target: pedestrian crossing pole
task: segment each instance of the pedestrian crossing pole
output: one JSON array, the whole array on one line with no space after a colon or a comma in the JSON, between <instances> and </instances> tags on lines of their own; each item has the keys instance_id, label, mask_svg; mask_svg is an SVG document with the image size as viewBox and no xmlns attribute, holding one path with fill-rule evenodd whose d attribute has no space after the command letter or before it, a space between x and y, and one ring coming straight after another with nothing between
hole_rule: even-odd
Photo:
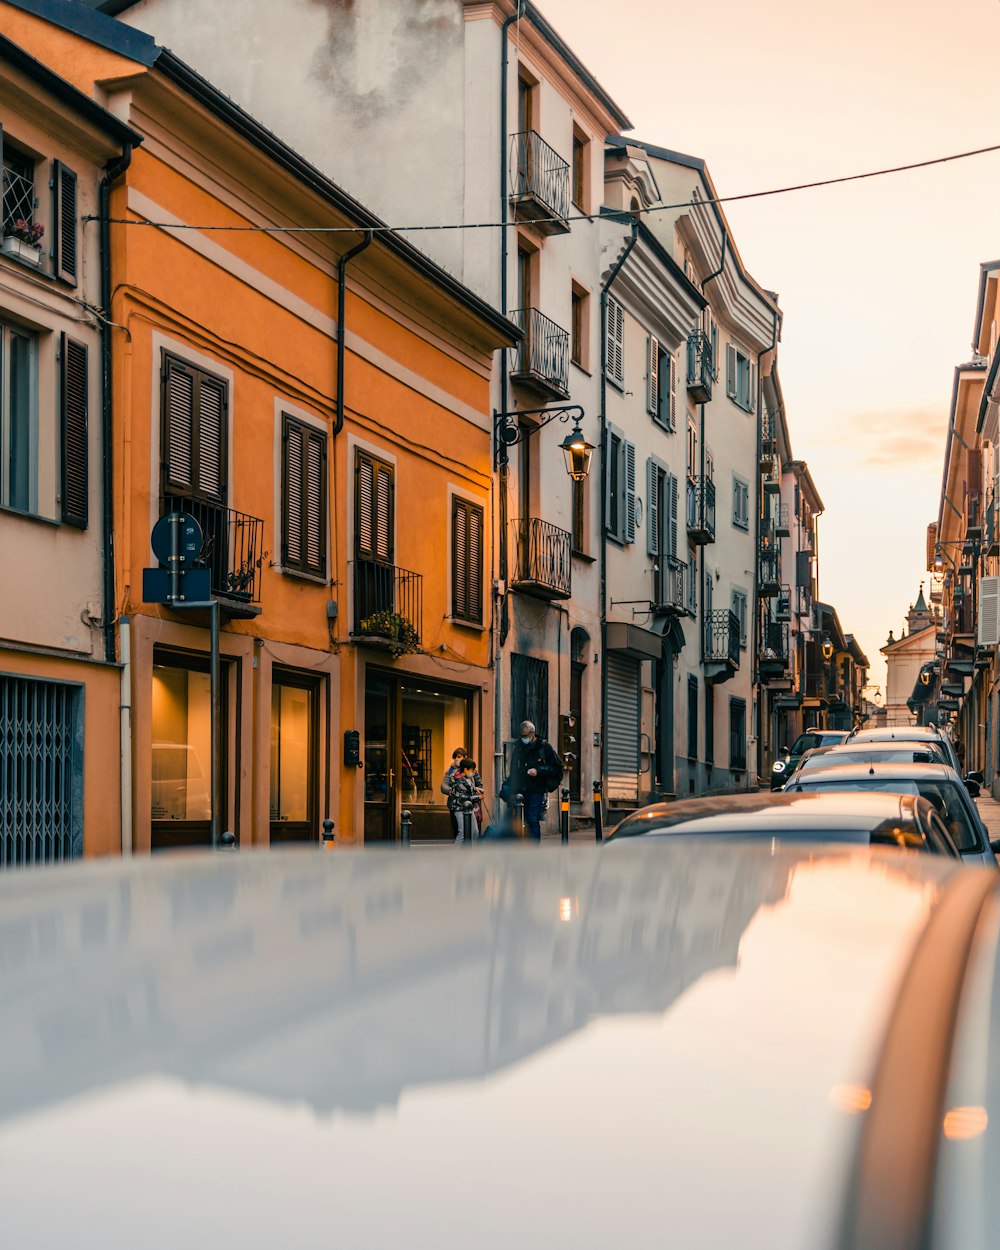
<instances>
[{"instance_id":1,"label":"pedestrian crossing pole","mask_svg":"<svg viewBox=\"0 0 1000 1250\"><path fill-rule=\"evenodd\" d=\"M560 816L561 814L561 841L563 845L568 844L569 840L570 806L570 792L566 787L561 790Z\"/></svg>"}]
</instances>

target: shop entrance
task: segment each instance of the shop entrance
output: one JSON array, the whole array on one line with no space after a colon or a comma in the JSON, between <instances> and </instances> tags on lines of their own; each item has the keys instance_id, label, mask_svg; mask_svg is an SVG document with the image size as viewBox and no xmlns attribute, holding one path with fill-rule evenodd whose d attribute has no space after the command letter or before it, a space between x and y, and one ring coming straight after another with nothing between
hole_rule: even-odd
<instances>
[{"instance_id":1,"label":"shop entrance","mask_svg":"<svg viewBox=\"0 0 1000 1250\"><path fill-rule=\"evenodd\" d=\"M412 813L411 840L451 840L452 834L446 798L439 786L456 747L466 747L478 762L471 736L472 724L471 695L463 690L407 675L401 676L371 669L366 674L364 748L365 797L364 802L364 838L366 843L398 841L400 813L404 807Z\"/></svg>"}]
</instances>

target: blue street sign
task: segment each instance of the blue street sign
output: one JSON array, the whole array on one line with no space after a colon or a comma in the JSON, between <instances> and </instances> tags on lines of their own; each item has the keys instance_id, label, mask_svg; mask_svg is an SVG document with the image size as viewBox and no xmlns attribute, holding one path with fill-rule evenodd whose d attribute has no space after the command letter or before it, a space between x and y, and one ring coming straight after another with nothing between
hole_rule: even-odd
<instances>
[{"instance_id":1,"label":"blue street sign","mask_svg":"<svg viewBox=\"0 0 1000 1250\"><path fill-rule=\"evenodd\" d=\"M204 539L201 525L195 517L185 512L173 512L162 517L156 522L151 535L151 544L153 551L161 565L168 565L172 550L172 533L175 523L177 527L177 554L179 558L179 567L183 568L197 561L202 549Z\"/></svg>"},{"instance_id":2,"label":"blue street sign","mask_svg":"<svg viewBox=\"0 0 1000 1250\"><path fill-rule=\"evenodd\" d=\"M160 603L182 608L187 603L207 602L211 597L211 570L203 568L189 568L181 573L179 578L182 600L172 602L169 598L171 582L170 572L165 569L143 568L143 601L149 603Z\"/></svg>"}]
</instances>

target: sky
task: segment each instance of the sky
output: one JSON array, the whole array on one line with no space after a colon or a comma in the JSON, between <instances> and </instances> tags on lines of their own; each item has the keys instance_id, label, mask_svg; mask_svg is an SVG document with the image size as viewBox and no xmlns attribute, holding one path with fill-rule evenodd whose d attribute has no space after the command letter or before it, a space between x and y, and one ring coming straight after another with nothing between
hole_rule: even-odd
<instances>
[{"instance_id":1,"label":"sky","mask_svg":"<svg viewBox=\"0 0 1000 1250\"><path fill-rule=\"evenodd\" d=\"M808 463L827 510L820 522L820 594L836 607L844 630L856 634L872 665L869 679L885 692L884 661L878 652L892 629L898 638L925 571L925 526L937 516L953 367L969 358L980 262L1000 257L1000 151L924 170L724 206L747 269L768 289L778 292L784 316L779 365L793 453ZM795 0L717 0L711 8L672 0L633 0L621 22L611 23L604 0L539 0L540 9L633 121L635 136L705 159L721 197L897 165L1000 143L1000 86L980 50L1000 46L1000 0L839 0L822 6Z\"/></svg>"}]
</instances>

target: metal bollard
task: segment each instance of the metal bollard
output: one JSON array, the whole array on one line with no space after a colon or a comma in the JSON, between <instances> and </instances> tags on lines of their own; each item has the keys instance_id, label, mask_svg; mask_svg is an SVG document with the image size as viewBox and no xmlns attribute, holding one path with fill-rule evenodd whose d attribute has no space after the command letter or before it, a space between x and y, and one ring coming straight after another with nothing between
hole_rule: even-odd
<instances>
[{"instance_id":1,"label":"metal bollard","mask_svg":"<svg viewBox=\"0 0 1000 1250\"><path fill-rule=\"evenodd\" d=\"M462 807L462 818L463 840L465 847L471 847L472 843L473 817L473 803L469 800L464 800Z\"/></svg>"},{"instance_id":2,"label":"metal bollard","mask_svg":"<svg viewBox=\"0 0 1000 1250\"><path fill-rule=\"evenodd\" d=\"M593 783L594 818L595 826L595 841L600 844L603 840L603 821L602 798L602 781L595 779Z\"/></svg>"},{"instance_id":3,"label":"metal bollard","mask_svg":"<svg viewBox=\"0 0 1000 1250\"><path fill-rule=\"evenodd\" d=\"M526 835L524 810L525 806L524 796L521 792L515 795L515 808L518 814L517 818L518 826L518 836L523 839Z\"/></svg>"},{"instance_id":4,"label":"metal bollard","mask_svg":"<svg viewBox=\"0 0 1000 1250\"><path fill-rule=\"evenodd\" d=\"M223 831L220 836L219 850L230 851L236 850L236 841L235 834L231 831Z\"/></svg>"},{"instance_id":5,"label":"metal bollard","mask_svg":"<svg viewBox=\"0 0 1000 1250\"><path fill-rule=\"evenodd\" d=\"M404 808L401 812L400 831L400 842L402 847L409 848L411 840L411 831L412 819L410 810Z\"/></svg>"},{"instance_id":6,"label":"metal bollard","mask_svg":"<svg viewBox=\"0 0 1000 1250\"><path fill-rule=\"evenodd\" d=\"M561 834L561 842L564 846L569 843L570 810L570 791L565 788L561 790L560 814Z\"/></svg>"},{"instance_id":7,"label":"metal bollard","mask_svg":"<svg viewBox=\"0 0 1000 1250\"><path fill-rule=\"evenodd\" d=\"M328 817L323 822L323 829L321 839L322 848L327 851L333 849L334 841L334 821Z\"/></svg>"}]
</instances>

